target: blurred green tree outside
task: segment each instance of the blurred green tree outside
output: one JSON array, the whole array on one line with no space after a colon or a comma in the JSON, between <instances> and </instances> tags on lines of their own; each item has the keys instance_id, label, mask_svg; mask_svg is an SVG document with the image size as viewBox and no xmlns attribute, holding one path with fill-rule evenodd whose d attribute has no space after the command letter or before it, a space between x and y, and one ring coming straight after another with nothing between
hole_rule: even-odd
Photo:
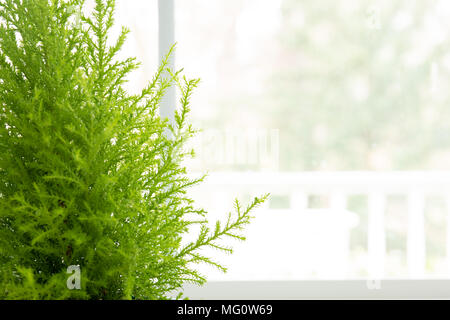
<instances>
[{"instance_id":1,"label":"blurred green tree outside","mask_svg":"<svg viewBox=\"0 0 450 320\"><path fill-rule=\"evenodd\" d=\"M401 170L434 169L446 166L450 142L445 132L449 132L450 127L448 107L449 97L447 90L441 90L449 81L449 69L443 67L448 61L449 37L435 35L440 22L429 19L436 19L436 1L322 1L318 2L308 1L284 0L282 7L282 26L279 39L285 61L268 84L269 108L264 111L268 125L285 129L280 132L281 152L281 168L287 170L316 170L320 169L341 170Z\"/></svg>"},{"instance_id":2,"label":"blurred green tree outside","mask_svg":"<svg viewBox=\"0 0 450 320\"><path fill-rule=\"evenodd\" d=\"M291 0L269 1L234 0L205 5L201 0L196 0L195 20L186 13L181 20L179 30L182 51L184 38L191 32L204 48L205 54L192 49L192 56L203 62L215 54L215 59L208 60L208 71L216 70L215 78L203 76L205 93L193 111L201 127L224 130L228 127L241 128L248 126L279 129L279 171L352 171L365 170L386 171L450 170L450 113L448 109L450 77L450 4L447 0L360 0L333 0L311 1ZM399 263L389 275L395 276L404 273L406 233L405 213L407 209L404 198L392 197L387 200L387 250L391 252L392 265ZM445 255L445 236L444 220L446 208L441 199L429 196L426 204L427 270L435 270ZM352 233L352 252L367 250L367 199L358 196L348 199L348 208L360 214L360 225ZM257 165L203 163L210 170L261 170ZM280 18L274 34L260 35L268 32L265 24L272 24L266 13L270 10ZM261 8L279 1L278 9ZM184 6L183 1L178 1L180 16ZM189 50L180 53L182 60Z\"/></svg>"}]
</instances>

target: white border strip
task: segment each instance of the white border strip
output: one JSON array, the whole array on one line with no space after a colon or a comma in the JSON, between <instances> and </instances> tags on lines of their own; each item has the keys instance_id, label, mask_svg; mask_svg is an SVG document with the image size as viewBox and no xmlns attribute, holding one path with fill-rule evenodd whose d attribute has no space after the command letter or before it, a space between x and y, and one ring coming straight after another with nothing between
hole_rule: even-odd
<instances>
[{"instance_id":1,"label":"white border strip","mask_svg":"<svg viewBox=\"0 0 450 320\"><path fill-rule=\"evenodd\" d=\"M450 299L450 280L386 280L376 281L354 280L328 280L294 281L235 281L209 282L202 287L191 284L184 285L184 295L192 300L305 300L317 299L321 300L334 299L340 300L353 299L362 300L373 299Z\"/></svg>"}]
</instances>

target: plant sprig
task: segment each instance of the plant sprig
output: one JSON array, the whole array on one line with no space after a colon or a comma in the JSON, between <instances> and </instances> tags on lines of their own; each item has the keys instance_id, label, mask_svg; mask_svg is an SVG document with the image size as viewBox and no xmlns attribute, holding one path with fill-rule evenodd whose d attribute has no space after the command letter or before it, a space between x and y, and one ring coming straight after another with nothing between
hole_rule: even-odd
<instances>
[{"instance_id":1,"label":"plant sprig","mask_svg":"<svg viewBox=\"0 0 450 320\"><path fill-rule=\"evenodd\" d=\"M183 161L193 153L186 149L186 143L196 132L188 120L192 94L199 82L169 68L168 64L173 48L162 61L153 78L139 94L129 94L124 87L128 75L140 65L134 58L119 60L117 56L124 44L129 30L124 28L112 46L108 46L108 34L114 22L115 0L96 0L92 15L82 15L84 0L1 0L0 5L0 131L0 299L169 299L173 291L180 291L186 281L202 284L207 279L192 266L197 263L207 263L225 271L223 265L200 253L204 246L231 253L225 241L229 238L244 239L242 230L250 221L250 212L268 197L255 198L244 210L236 200L234 214L230 212L224 223L218 221L213 229L209 229L206 210L197 207L187 193L190 188L202 182L204 178L190 179ZM179 106L172 122L159 116L160 104L168 89L175 85L180 93ZM69 290L66 285L67 267L78 264L81 270L81 290ZM191 225L200 225L200 233L194 242L183 246L182 241ZM74 18L80 23L70 23Z\"/></svg>"}]
</instances>

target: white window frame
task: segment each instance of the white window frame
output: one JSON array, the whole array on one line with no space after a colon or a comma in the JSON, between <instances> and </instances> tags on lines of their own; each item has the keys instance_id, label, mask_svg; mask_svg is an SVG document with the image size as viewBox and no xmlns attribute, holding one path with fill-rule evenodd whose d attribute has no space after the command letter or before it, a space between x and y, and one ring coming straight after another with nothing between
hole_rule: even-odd
<instances>
[{"instance_id":1,"label":"white window frame","mask_svg":"<svg viewBox=\"0 0 450 320\"><path fill-rule=\"evenodd\" d=\"M436 279L434 280L323 280L299 281L209 281L202 287L186 283L184 290L185 295L192 299L298 299L450 299L450 279ZM174 0L158 0L159 26L159 58L163 59L175 41ZM175 109L175 90L171 89L167 94L161 106L161 116L170 118ZM175 56L173 54L169 67L174 68L175 62Z\"/></svg>"},{"instance_id":2,"label":"white window frame","mask_svg":"<svg viewBox=\"0 0 450 320\"><path fill-rule=\"evenodd\" d=\"M159 29L158 34L159 44L158 49L160 62L164 59L175 42L175 32L174 9L174 0L158 0L158 21ZM161 103L160 111L161 117L171 120L173 116L176 107L175 92L175 88L172 87L168 89ZM175 65L175 53L174 51L169 61L168 67L173 70Z\"/></svg>"}]
</instances>

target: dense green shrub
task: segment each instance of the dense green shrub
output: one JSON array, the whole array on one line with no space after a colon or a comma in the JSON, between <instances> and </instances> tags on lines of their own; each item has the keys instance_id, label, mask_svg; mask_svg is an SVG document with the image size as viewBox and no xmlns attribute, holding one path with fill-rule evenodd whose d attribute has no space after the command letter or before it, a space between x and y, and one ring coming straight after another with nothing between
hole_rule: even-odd
<instances>
[{"instance_id":1,"label":"dense green shrub","mask_svg":"<svg viewBox=\"0 0 450 320\"><path fill-rule=\"evenodd\" d=\"M185 148L185 143L195 132L187 122L190 97L199 80L190 80L167 68L167 58L161 65L153 79L139 95L129 95L123 86L127 75L139 66L134 59L119 61L116 57L124 42L128 31L124 29L114 45L109 46L107 34L113 24L114 0L97 0L95 10L87 16L81 14L84 0L1 0L0 6L0 299L156 299L167 298L172 290L178 291L185 281L202 283L206 280L194 270L195 263L205 262L221 267L200 253L201 247L210 246L223 250L230 250L219 241L227 237L241 238L239 230L250 221L249 211L266 199L257 198L245 209L236 202L237 213L229 215L227 220L212 230L208 229L205 210L197 209L185 190L203 179L189 180L181 161L192 153ZM159 117L158 106L167 89L175 84L180 92L180 109L176 111L173 123ZM81 290L69 290L66 285L67 267L78 264L81 269ZM184 245L182 239L191 224L200 224L201 230L196 241Z\"/></svg>"}]
</instances>

